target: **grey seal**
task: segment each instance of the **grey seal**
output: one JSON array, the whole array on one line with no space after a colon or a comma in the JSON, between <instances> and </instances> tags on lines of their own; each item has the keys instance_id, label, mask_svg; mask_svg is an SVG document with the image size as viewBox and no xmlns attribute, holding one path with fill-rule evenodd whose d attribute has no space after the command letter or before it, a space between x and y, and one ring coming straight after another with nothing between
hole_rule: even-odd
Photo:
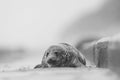
<instances>
[{"instance_id":1,"label":"grey seal","mask_svg":"<svg viewBox=\"0 0 120 80\"><path fill-rule=\"evenodd\" d=\"M57 45L53 45L48 48L45 52L43 57L42 60L41 64L36 65L34 68L43 68L58 67L81 67L86 66L86 60L82 53L79 51L74 47L66 43L61 43Z\"/></svg>"}]
</instances>

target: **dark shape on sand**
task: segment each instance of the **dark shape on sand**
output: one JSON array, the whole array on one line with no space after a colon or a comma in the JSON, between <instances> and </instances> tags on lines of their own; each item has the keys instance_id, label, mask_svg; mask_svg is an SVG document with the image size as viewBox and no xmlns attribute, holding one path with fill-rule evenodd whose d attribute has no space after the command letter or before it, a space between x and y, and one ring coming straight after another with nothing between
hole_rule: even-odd
<instances>
[{"instance_id":1,"label":"dark shape on sand","mask_svg":"<svg viewBox=\"0 0 120 80\"><path fill-rule=\"evenodd\" d=\"M66 43L61 43L57 45L53 45L51 46L46 50L42 60L42 63L34 67L35 68L44 68L49 67L47 68L54 67L85 67L86 65L86 60L82 54L83 53L80 53L77 49Z\"/></svg>"},{"instance_id":2,"label":"dark shape on sand","mask_svg":"<svg viewBox=\"0 0 120 80\"><path fill-rule=\"evenodd\" d=\"M43 65L39 64L35 66L34 69L39 68L43 67L41 66Z\"/></svg>"}]
</instances>

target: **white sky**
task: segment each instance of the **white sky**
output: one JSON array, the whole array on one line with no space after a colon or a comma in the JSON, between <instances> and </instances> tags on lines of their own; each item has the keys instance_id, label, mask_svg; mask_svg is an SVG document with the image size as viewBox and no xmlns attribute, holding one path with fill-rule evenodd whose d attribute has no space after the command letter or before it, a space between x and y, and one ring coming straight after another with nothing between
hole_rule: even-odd
<instances>
[{"instance_id":1,"label":"white sky","mask_svg":"<svg viewBox=\"0 0 120 80\"><path fill-rule=\"evenodd\" d=\"M105 0L0 0L0 44L3 45L23 45L28 47L45 46L49 44L59 42L59 36L62 31L67 24L68 24L76 18L78 14L82 16L87 13L91 11L97 10L98 6L102 4L99 3L101 3Z\"/></svg>"}]
</instances>

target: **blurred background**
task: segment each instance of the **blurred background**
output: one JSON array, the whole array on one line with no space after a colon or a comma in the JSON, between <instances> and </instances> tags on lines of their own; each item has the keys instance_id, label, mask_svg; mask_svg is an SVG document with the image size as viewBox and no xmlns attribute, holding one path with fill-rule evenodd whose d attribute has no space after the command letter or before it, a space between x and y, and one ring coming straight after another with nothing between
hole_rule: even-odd
<instances>
[{"instance_id":1,"label":"blurred background","mask_svg":"<svg viewBox=\"0 0 120 80\"><path fill-rule=\"evenodd\" d=\"M109 36L119 33L120 17L120 0L1 0L0 3L0 63L1 67L7 68L12 67L29 66L27 65L33 66L36 64L41 63L41 60L45 50L51 45L63 42L66 42L77 47L79 49L81 49L81 46L92 41L97 40L102 37Z\"/></svg>"}]
</instances>

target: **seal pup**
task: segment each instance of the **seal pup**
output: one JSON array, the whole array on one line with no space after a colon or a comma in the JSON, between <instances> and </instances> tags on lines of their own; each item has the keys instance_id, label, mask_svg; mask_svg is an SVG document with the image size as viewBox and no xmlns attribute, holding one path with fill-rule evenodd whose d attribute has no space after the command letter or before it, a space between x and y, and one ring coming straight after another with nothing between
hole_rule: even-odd
<instances>
[{"instance_id":1,"label":"seal pup","mask_svg":"<svg viewBox=\"0 0 120 80\"><path fill-rule=\"evenodd\" d=\"M48 68L53 67L83 67L84 66L85 68L86 64L86 60L82 53L79 51L74 47L66 43L61 43L57 45L53 45L48 48L45 52L43 57L42 60L41 64L39 64L33 68L42 68L40 67L45 68L46 68L50 67Z\"/></svg>"}]
</instances>

